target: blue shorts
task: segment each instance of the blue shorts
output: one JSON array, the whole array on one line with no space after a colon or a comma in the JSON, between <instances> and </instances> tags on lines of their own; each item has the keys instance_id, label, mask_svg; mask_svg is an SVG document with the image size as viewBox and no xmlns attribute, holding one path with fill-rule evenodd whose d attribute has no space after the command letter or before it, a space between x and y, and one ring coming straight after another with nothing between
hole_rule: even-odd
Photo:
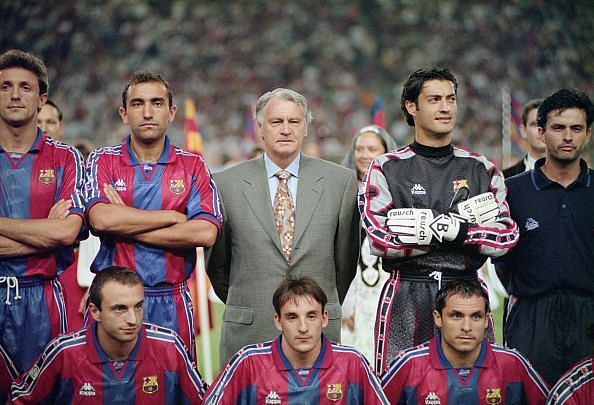
<instances>
[{"instance_id":1,"label":"blue shorts","mask_svg":"<svg viewBox=\"0 0 594 405\"><path fill-rule=\"evenodd\" d=\"M192 361L196 360L196 354L191 294L185 282L180 284L155 287L145 286L144 320L157 325L165 327L177 332L185 346L189 356Z\"/></svg>"},{"instance_id":2,"label":"blue shorts","mask_svg":"<svg viewBox=\"0 0 594 405\"><path fill-rule=\"evenodd\" d=\"M67 323L62 286L56 278L52 280L32 278L0 277L0 374L4 378L0 378L0 392L9 387L11 381L5 381L4 374L8 374L12 380L28 369L42 352L49 341L61 333L65 333Z\"/></svg>"}]
</instances>

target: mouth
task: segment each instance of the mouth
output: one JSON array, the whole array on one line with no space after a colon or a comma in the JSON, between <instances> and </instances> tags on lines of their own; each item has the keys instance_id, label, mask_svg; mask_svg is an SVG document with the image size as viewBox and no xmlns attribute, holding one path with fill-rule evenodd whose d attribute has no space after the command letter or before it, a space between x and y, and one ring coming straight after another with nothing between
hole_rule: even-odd
<instances>
[{"instance_id":1,"label":"mouth","mask_svg":"<svg viewBox=\"0 0 594 405\"><path fill-rule=\"evenodd\" d=\"M121 328L122 333L128 335L136 334L138 330L138 328L136 327L132 327L128 328Z\"/></svg>"},{"instance_id":2,"label":"mouth","mask_svg":"<svg viewBox=\"0 0 594 405\"><path fill-rule=\"evenodd\" d=\"M452 117L439 117L435 119L438 120L436 121L443 123L450 123L452 121Z\"/></svg>"},{"instance_id":3,"label":"mouth","mask_svg":"<svg viewBox=\"0 0 594 405\"><path fill-rule=\"evenodd\" d=\"M157 127L157 125L153 123L145 123L140 125L141 128L153 128Z\"/></svg>"},{"instance_id":4,"label":"mouth","mask_svg":"<svg viewBox=\"0 0 594 405\"><path fill-rule=\"evenodd\" d=\"M562 145L559 149L566 152L571 152L575 150L575 147L572 145Z\"/></svg>"}]
</instances>

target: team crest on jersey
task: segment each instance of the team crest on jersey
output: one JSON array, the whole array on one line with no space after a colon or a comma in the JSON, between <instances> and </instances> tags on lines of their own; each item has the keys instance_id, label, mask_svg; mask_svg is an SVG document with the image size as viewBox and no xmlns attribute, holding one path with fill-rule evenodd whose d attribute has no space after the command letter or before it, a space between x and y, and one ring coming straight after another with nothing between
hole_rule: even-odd
<instances>
[{"instance_id":1,"label":"team crest on jersey","mask_svg":"<svg viewBox=\"0 0 594 405\"><path fill-rule=\"evenodd\" d=\"M44 184L50 184L54 182L55 182L55 173L54 169L40 169L39 174L39 180Z\"/></svg>"},{"instance_id":2,"label":"team crest on jersey","mask_svg":"<svg viewBox=\"0 0 594 405\"><path fill-rule=\"evenodd\" d=\"M143 392L147 393L148 394L152 394L158 391L159 385L158 386L157 376L150 376L146 377L143 377L143 383L142 388Z\"/></svg>"},{"instance_id":3,"label":"team crest on jersey","mask_svg":"<svg viewBox=\"0 0 594 405\"><path fill-rule=\"evenodd\" d=\"M342 388L341 384L328 384L327 393L327 398L333 401L338 401L343 398Z\"/></svg>"},{"instance_id":4,"label":"team crest on jersey","mask_svg":"<svg viewBox=\"0 0 594 405\"><path fill-rule=\"evenodd\" d=\"M429 393L425 398L425 405L440 405L441 403L440 399L436 393L434 392L429 392Z\"/></svg>"},{"instance_id":5,"label":"team crest on jersey","mask_svg":"<svg viewBox=\"0 0 594 405\"><path fill-rule=\"evenodd\" d=\"M169 185L170 191L174 194L178 195L182 194L185 190L185 184L183 179L170 179L169 181Z\"/></svg>"},{"instance_id":6,"label":"team crest on jersey","mask_svg":"<svg viewBox=\"0 0 594 405\"><path fill-rule=\"evenodd\" d=\"M500 388L488 388L487 390L486 399L486 403L489 404L500 404L501 402L501 395Z\"/></svg>"},{"instance_id":7,"label":"team crest on jersey","mask_svg":"<svg viewBox=\"0 0 594 405\"><path fill-rule=\"evenodd\" d=\"M462 180L456 180L452 181L454 194L464 187L468 188L468 180L464 179Z\"/></svg>"}]
</instances>

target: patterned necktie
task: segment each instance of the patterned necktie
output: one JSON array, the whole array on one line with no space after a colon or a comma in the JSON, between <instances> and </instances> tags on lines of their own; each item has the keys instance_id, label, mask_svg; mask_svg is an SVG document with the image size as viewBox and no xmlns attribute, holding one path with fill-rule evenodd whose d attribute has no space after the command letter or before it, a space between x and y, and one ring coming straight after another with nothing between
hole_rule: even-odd
<instances>
[{"instance_id":1,"label":"patterned necktie","mask_svg":"<svg viewBox=\"0 0 594 405\"><path fill-rule=\"evenodd\" d=\"M290 263L292 254L292 244L294 235L295 215L295 211L291 194L288 185L288 180L291 175L288 171L281 170L274 175L279 179L279 184L277 188L274 200L274 214L276 229L279 235L283 254L287 262Z\"/></svg>"}]
</instances>

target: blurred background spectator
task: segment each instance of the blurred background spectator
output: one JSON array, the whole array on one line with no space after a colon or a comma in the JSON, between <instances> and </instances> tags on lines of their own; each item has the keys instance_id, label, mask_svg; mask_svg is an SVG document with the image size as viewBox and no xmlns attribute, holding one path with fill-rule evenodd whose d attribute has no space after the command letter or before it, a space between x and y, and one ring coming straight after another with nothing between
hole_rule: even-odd
<instances>
[{"instance_id":1,"label":"blurred background spectator","mask_svg":"<svg viewBox=\"0 0 594 405\"><path fill-rule=\"evenodd\" d=\"M50 96L62 107L66 121L65 140L86 139L97 145L119 143L126 131L118 115L123 85L132 72L146 67L160 72L170 81L180 109L185 98L194 98L205 143L205 158L213 167L245 158L254 145L246 130L246 120L255 96L276 87L291 87L307 96L316 112L309 135L324 158L338 161L344 156L355 130L371 122L368 114L376 94L384 99L387 128L401 146L411 140L412 132L404 123L398 107L401 87L407 73L428 65L450 66L462 82L459 97L462 101L454 142L501 163L501 89L506 85L520 102L547 95L562 87L579 87L592 97L594 88L594 8L591 0L563 1L524 0L459 2L454 0L426 1L404 0L266 2L262 1L207 1L107 0L99 3L88 0L53 2L3 2L0 6L0 51L16 47L39 54L50 70ZM177 145L183 145L183 114L179 114L169 133Z\"/></svg>"}]
</instances>

